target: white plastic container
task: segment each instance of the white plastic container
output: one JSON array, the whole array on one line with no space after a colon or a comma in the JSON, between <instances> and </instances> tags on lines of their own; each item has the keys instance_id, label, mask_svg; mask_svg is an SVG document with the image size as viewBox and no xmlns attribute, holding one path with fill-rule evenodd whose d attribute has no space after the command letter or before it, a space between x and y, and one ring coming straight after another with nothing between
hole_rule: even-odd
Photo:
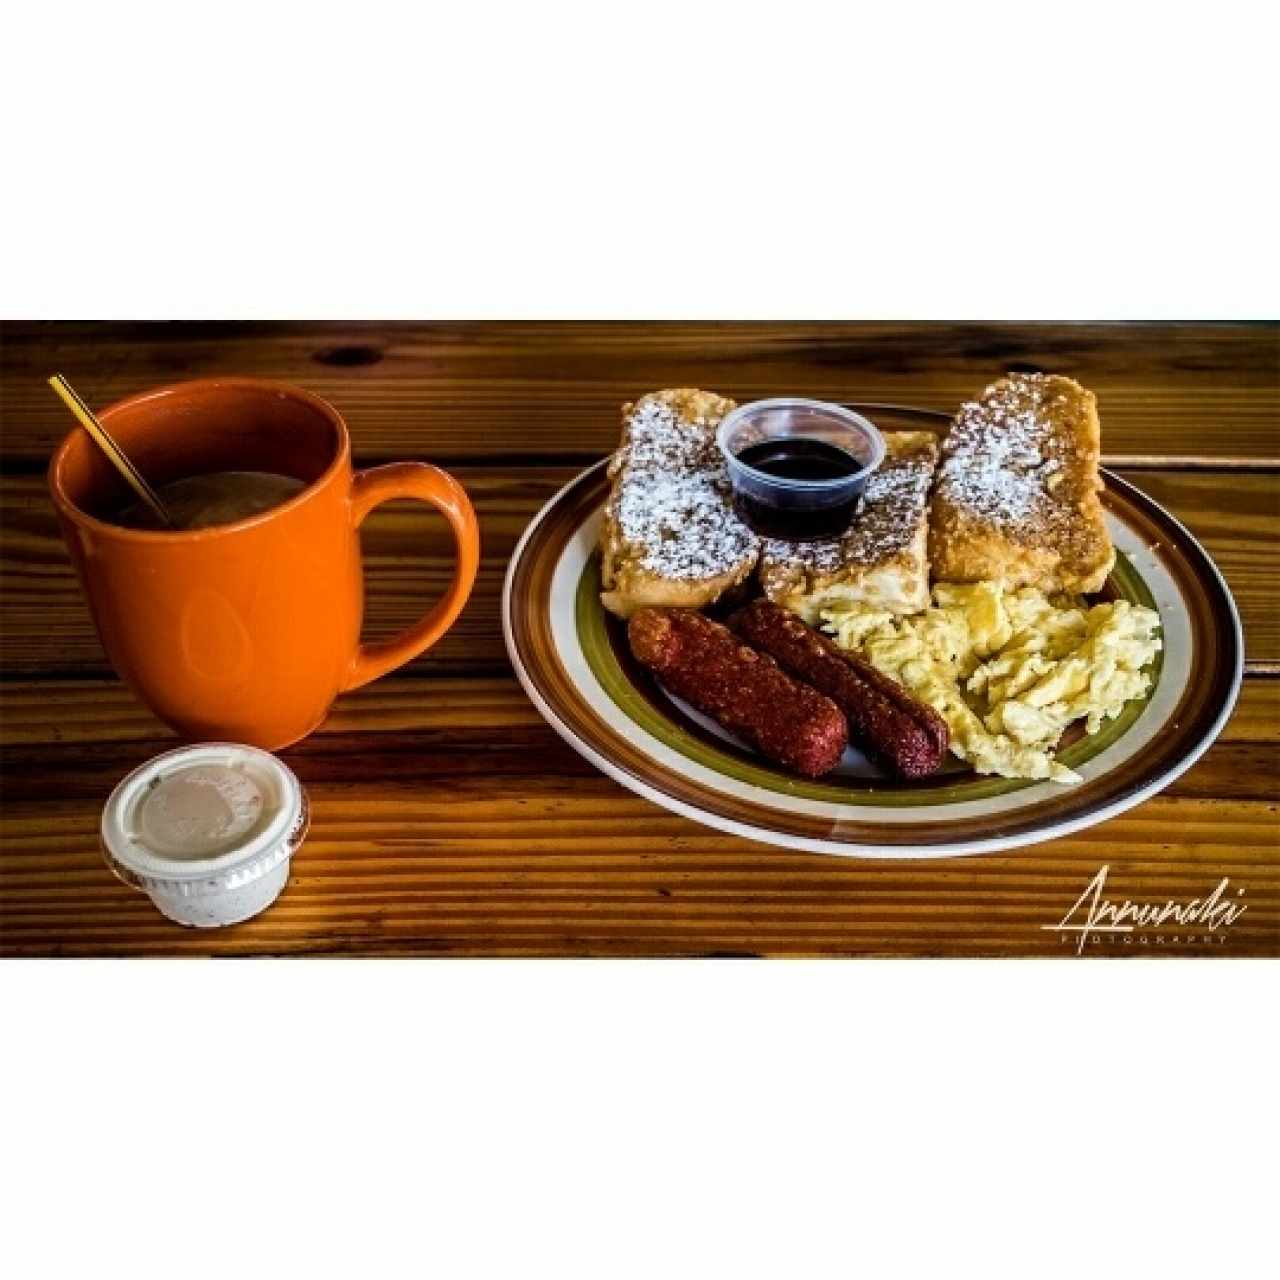
<instances>
[{"instance_id":1,"label":"white plastic container","mask_svg":"<svg viewBox=\"0 0 1280 1280\"><path fill-rule=\"evenodd\" d=\"M108 866L121 880L147 893L161 913L180 924L196 927L220 927L248 919L268 907L286 886L292 854L306 836L309 818L306 793L291 770L270 753L249 746L227 743L210 743L177 749L154 758L124 778L107 801L101 821L101 843Z\"/></svg>"}]
</instances>

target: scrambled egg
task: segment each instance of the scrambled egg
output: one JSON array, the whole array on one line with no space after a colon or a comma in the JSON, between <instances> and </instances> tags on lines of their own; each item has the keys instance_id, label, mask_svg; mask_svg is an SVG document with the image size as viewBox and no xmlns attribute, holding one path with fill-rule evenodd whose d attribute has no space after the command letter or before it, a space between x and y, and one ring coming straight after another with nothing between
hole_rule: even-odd
<instances>
[{"instance_id":1,"label":"scrambled egg","mask_svg":"<svg viewBox=\"0 0 1280 1280\"><path fill-rule=\"evenodd\" d=\"M980 773L1072 783L1081 777L1051 755L1065 726L1087 716L1086 732L1093 734L1129 700L1147 693L1151 678L1142 670L1161 648L1156 612L1121 600L1092 606L1072 597L1049 597L1034 588L1009 590L996 581L964 585L940 583L933 588L933 606L911 617L899 617L867 605L852 604L822 611L823 625L843 648L853 650L939 712L949 725L952 751Z\"/></svg>"}]
</instances>

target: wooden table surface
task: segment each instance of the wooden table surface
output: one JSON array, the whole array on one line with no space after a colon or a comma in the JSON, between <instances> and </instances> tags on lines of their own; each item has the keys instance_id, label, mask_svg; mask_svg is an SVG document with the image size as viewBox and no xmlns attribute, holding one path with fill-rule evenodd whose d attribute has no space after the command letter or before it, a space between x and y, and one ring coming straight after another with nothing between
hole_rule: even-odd
<instances>
[{"instance_id":1,"label":"wooden table surface","mask_svg":"<svg viewBox=\"0 0 1280 1280\"><path fill-rule=\"evenodd\" d=\"M1091 946L1090 954L1280 954L1280 816L1277 811L1280 722L1280 328L1256 325L756 324L33 324L5 323L0 331L0 734L3 805L0 858L0 952L10 955L328 954L409 955L1070 955L1073 949L1041 926L1057 921L1104 864L1111 898L1186 899L1207 893L1224 876L1246 891L1247 912L1216 946L1170 935L1143 947ZM1069 372L1099 393L1107 461L1179 516L1208 547L1229 580L1244 619L1248 672L1236 714L1207 756L1163 794L1095 829L1013 853L950 860L866 862L784 851L703 828L640 799L595 771L542 722L512 676L500 636L499 595L506 562L525 523L564 481L615 445L618 403L661 385L701 385L743 400L778 393L951 409L1003 371ZM314 821L284 896L257 920L216 932L182 930L106 872L95 838L101 805L122 774L175 741L111 674L60 539L42 473L69 420L44 380L59 370L96 406L159 383L212 374L255 374L297 383L331 400L348 418L358 464L423 457L451 468L469 488L480 517L485 552L476 590L459 624L437 648L397 674L341 699L323 729L284 755L309 790ZM448 537L434 516L398 503L366 524L367 634L387 634L415 616L449 575Z\"/></svg>"}]
</instances>

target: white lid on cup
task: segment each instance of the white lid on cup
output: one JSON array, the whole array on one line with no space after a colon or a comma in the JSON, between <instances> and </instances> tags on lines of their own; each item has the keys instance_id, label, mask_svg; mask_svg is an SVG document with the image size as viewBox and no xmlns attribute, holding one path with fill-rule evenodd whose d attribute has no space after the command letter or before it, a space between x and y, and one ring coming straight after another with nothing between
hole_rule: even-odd
<instances>
[{"instance_id":1,"label":"white lid on cup","mask_svg":"<svg viewBox=\"0 0 1280 1280\"><path fill-rule=\"evenodd\" d=\"M279 894L287 880L290 856L305 837L309 818L306 794L293 771L268 752L238 743L209 743L176 749L154 758L129 774L109 797L101 819L101 844L108 865L123 881L146 892L165 915L183 924L214 928L244 920L266 908Z\"/></svg>"}]
</instances>

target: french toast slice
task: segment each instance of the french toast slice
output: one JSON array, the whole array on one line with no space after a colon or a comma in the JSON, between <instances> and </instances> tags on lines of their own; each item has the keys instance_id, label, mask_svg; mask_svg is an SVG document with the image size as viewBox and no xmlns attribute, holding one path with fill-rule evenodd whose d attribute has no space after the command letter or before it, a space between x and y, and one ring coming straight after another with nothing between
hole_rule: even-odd
<instances>
[{"instance_id":1,"label":"french toast slice","mask_svg":"<svg viewBox=\"0 0 1280 1280\"><path fill-rule=\"evenodd\" d=\"M741 582L755 569L760 539L734 512L728 473L714 438L720 421L735 405L733 401L704 390L681 388L653 392L623 407L623 438L608 467L613 483L599 540L602 552L602 604L623 619L643 607L704 607Z\"/></svg>"},{"instance_id":2,"label":"french toast slice","mask_svg":"<svg viewBox=\"0 0 1280 1280\"><path fill-rule=\"evenodd\" d=\"M873 473L847 532L838 539L804 543L768 539L762 547L759 578L767 598L794 612L811 625L818 625L822 610L855 603L871 605L898 614L918 613L929 601L929 566L926 552L928 502L939 454L937 437L932 432L888 432L883 435L887 452L879 468Z\"/></svg>"},{"instance_id":3,"label":"french toast slice","mask_svg":"<svg viewBox=\"0 0 1280 1280\"><path fill-rule=\"evenodd\" d=\"M963 404L943 443L943 458L933 499L929 537L929 554L935 580L959 582L998 580L1011 587L1032 586L1047 592L1091 593L1101 589L1116 558L1099 499L1100 426L1095 395L1070 378L1058 375L1013 374L994 382L978 400Z\"/></svg>"}]
</instances>

